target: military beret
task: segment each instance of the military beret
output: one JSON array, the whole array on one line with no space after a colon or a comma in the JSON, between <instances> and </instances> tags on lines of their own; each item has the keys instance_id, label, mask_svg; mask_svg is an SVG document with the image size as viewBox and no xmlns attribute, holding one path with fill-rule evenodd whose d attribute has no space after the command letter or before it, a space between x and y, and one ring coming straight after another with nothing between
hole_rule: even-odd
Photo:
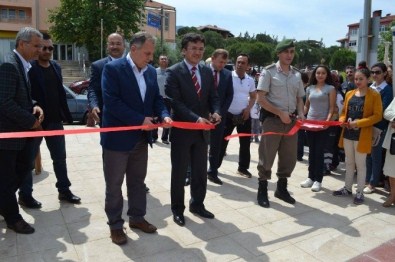
<instances>
[{"instance_id":1,"label":"military beret","mask_svg":"<svg viewBox=\"0 0 395 262\"><path fill-rule=\"evenodd\" d=\"M285 39L283 40L277 44L276 49L275 48L276 53L279 53L291 47L295 47L294 42L292 39Z\"/></svg>"}]
</instances>

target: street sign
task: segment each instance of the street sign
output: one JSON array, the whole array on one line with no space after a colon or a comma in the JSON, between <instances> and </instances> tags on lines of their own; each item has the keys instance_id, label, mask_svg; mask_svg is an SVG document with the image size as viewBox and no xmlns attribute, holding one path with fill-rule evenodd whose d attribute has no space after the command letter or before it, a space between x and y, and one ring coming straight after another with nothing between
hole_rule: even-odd
<instances>
[{"instance_id":1,"label":"street sign","mask_svg":"<svg viewBox=\"0 0 395 262\"><path fill-rule=\"evenodd\" d=\"M161 16L153 13L148 13L147 18L147 25L158 29L161 27Z\"/></svg>"}]
</instances>

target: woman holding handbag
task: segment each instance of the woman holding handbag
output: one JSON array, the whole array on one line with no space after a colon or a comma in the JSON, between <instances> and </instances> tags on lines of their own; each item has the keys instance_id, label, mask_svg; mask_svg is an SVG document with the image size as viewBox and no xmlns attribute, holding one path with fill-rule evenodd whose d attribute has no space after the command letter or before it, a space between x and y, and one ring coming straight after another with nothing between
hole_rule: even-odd
<instances>
[{"instance_id":1,"label":"woman holding handbag","mask_svg":"<svg viewBox=\"0 0 395 262\"><path fill-rule=\"evenodd\" d=\"M393 136L395 135L395 97L387 108L384 113L384 118L389 121L390 121L383 144L383 148L386 148L387 150L385 162L383 170L385 175L389 176L390 188L391 186L390 194L387 199L383 204L383 207L389 207L395 204L395 171L394 173L395 167L395 151L394 153L395 145L395 141ZM392 155L391 153L392 150Z\"/></svg>"}]
</instances>

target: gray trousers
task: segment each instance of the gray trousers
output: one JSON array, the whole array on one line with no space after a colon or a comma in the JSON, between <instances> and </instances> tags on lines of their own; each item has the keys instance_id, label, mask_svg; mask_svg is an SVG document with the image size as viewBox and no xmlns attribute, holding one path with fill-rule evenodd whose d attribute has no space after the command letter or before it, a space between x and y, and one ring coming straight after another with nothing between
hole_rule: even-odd
<instances>
[{"instance_id":1,"label":"gray trousers","mask_svg":"<svg viewBox=\"0 0 395 262\"><path fill-rule=\"evenodd\" d=\"M296 164L297 148L297 132L294 136L271 135L266 135L262 136L259 146L259 160L257 168L259 176L259 180L267 180L271 179L271 171L275 158L278 152L278 160L277 175L279 178L284 177L290 177L293 170ZM266 132L270 132L287 133L291 130L295 123L295 121L293 121L289 124L282 123L281 119L277 117L267 117L262 124L262 129Z\"/></svg>"},{"instance_id":2,"label":"gray trousers","mask_svg":"<svg viewBox=\"0 0 395 262\"><path fill-rule=\"evenodd\" d=\"M148 150L148 146L146 141L142 139L136 145L132 151L125 152L108 150L103 148L103 168L106 185L105 200L105 211L108 218L108 224L111 229L122 229L124 221L122 218L123 204L124 199L122 195L122 184L126 173L126 179L128 202L128 209L127 213L130 221L139 222L143 220L146 213L146 193L144 181L147 173Z\"/></svg>"}]
</instances>

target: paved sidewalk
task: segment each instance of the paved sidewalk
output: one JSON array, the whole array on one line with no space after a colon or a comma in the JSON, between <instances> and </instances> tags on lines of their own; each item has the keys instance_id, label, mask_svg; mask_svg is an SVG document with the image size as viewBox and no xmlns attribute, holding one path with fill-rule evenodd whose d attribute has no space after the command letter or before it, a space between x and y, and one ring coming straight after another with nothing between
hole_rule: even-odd
<instances>
[{"instance_id":1,"label":"paved sidewalk","mask_svg":"<svg viewBox=\"0 0 395 262\"><path fill-rule=\"evenodd\" d=\"M219 172L224 185L218 186L209 181L205 206L217 216L213 220L203 219L188 212L189 188L186 188L186 227L179 227L173 222L170 207L170 146L157 142L149 152L149 162L146 183L150 189L146 219L158 227L157 234L146 234L127 228L128 243L123 247L111 243L104 208L104 184L99 133L79 135L66 136L69 175L74 193L82 198L82 205L60 203L57 199L56 181L48 151L44 143L41 147L44 171L40 176L34 176L34 197L43 203L41 210L21 209L23 217L36 228L36 232L31 235L18 235L7 229L4 220L0 217L0 262L27 261L175 261L347 261L394 261L395 235L395 208L384 208L380 206L386 197L385 190L365 196L365 204L358 206L354 205L351 197L334 197L330 193L344 185L344 166L340 166L333 175L324 177L323 190L318 193L300 187L299 183L307 178L307 161L298 162L292 177L289 181L289 190L298 203L290 205L273 197L276 179L269 182L271 208L266 209L256 205L258 145L251 143L251 179L243 178L236 174L238 158L238 139L233 139L229 144L227 155ZM78 128L82 126L66 126L66 129ZM127 221L125 207L123 216ZM379 257L376 253L389 255Z\"/></svg>"}]
</instances>

